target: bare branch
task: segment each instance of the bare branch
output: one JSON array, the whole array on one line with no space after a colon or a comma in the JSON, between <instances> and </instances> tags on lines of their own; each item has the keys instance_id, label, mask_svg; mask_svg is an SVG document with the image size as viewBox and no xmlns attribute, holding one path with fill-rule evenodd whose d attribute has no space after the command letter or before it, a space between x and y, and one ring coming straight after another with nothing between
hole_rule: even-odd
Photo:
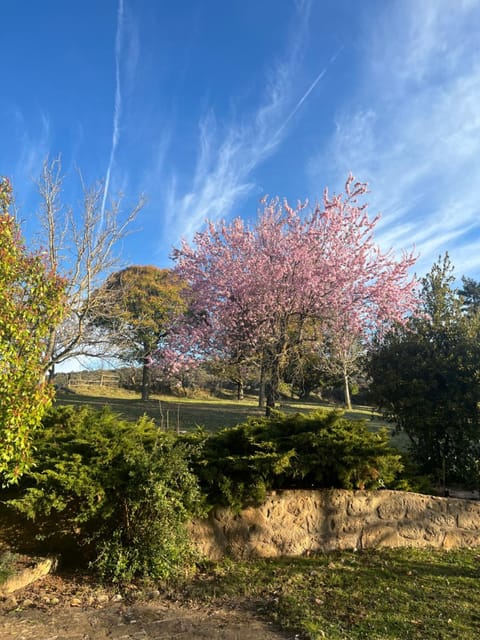
<instances>
[{"instance_id":1,"label":"bare branch","mask_svg":"<svg viewBox=\"0 0 480 640\"><path fill-rule=\"evenodd\" d=\"M55 365L72 357L85 356L113 356L111 344L88 320L98 305L105 306L105 301L93 295L110 273L121 266L120 257L116 251L124 238L131 233L131 225L146 202L142 196L126 213L122 212L123 195L119 194L102 215L101 206L104 185L100 182L88 186L78 171L83 195L83 202L79 211L67 207L62 203L63 179L60 156L50 161L48 157L44 162L40 178L37 184L42 203L39 215L41 232L40 242L46 254L46 259L51 269L67 278L68 316L60 327L53 327L48 342L44 370L52 370Z\"/></svg>"}]
</instances>

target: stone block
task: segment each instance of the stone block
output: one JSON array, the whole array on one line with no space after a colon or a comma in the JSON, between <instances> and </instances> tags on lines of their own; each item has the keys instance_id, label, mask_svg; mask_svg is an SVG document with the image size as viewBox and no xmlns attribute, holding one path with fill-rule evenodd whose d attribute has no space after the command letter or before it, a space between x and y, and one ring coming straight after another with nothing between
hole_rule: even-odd
<instances>
[{"instance_id":1,"label":"stone block","mask_svg":"<svg viewBox=\"0 0 480 640\"><path fill-rule=\"evenodd\" d=\"M398 532L400 536L409 540L413 541L420 540L424 539L424 527L417 523L411 522L403 521L398 523Z\"/></svg>"},{"instance_id":2,"label":"stone block","mask_svg":"<svg viewBox=\"0 0 480 640\"><path fill-rule=\"evenodd\" d=\"M37 560L31 567L27 567L8 578L0 585L0 596L4 597L16 591L25 587L55 570L58 562L56 558L50 557Z\"/></svg>"},{"instance_id":3,"label":"stone block","mask_svg":"<svg viewBox=\"0 0 480 640\"><path fill-rule=\"evenodd\" d=\"M272 558L279 557L279 552L278 548L271 544L264 542L259 542L253 545L252 545L250 549L251 553L251 557L258 558Z\"/></svg>"},{"instance_id":4,"label":"stone block","mask_svg":"<svg viewBox=\"0 0 480 640\"><path fill-rule=\"evenodd\" d=\"M332 539L333 546L331 550L346 550L359 549L361 546L361 531L355 531L357 532L348 533L340 535Z\"/></svg>"},{"instance_id":5,"label":"stone block","mask_svg":"<svg viewBox=\"0 0 480 640\"><path fill-rule=\"evenodd\" d=\"M459 511L457 518L459 528L471 530L480 530L480 505L474 505L478 508L467 508L463 511Z\"/></svg>"},{"instance_id":6,"label":"stone block","mask_svg":"<svg viewBox=\"0 0 480 640\"><path fill-rule=\"evenodd\" d=\"M447 532L443 541L442 547L446 549L464 547L473 547L480 546L480 531L475 532L459 529Z\"/></svg>"},{"instance_id":7,"label":"stone block","mask_svg":"<svg viewBox=\"0 0 480 640\"><path fill-rule=\"evenodd\" d=\"M288 497L285 503L285 510L289 513L296 517L299 517L307 511L311 511L313 506L313 502L312 497L307 495L303 492L299 492L299 494L295 499L295 495Z\"/></svg>"},{"instance_id":8,"label":"stone block","mask_svg":"<svg viewBox=\"0 0 480 640\"><path fill-rule=\"evenodd\" d=\"M430 496L429 495L426 505L429 510L436 511L442 513L448 513L449 509L450 499L444 497Z\"/></svg>"},{"instance_id":9,"label":"stone block","mask_svg":"<svg viewBox=\"0 0 480 640\"><path fill-rule=\"evenodd\" d=\"M388 526L382 522L376 525L367 526L363 529L360 540L360 544L361 548L391 547L402 546L406 546L407 543L405 539L400 537L395 526Z\"/></svg>"},{"instance_id":10,"label":"stone block","mask_svg":"<svg viewBox=\"0 0 480 640\"><path fill-rule=\"evenodd\" d=\"M347 535L354 534L360 535L365 526L368 526L369 522L364 518L338 518L337 534Z\"/></svg>"},{"instance_id":11,"label":"stone block","mask_svg":"<svg viewBox=\"0 0 480 640\"><path fill-rule=\"evenodd\" d=\"M305 528L307 533L311 535L319 535L324 529L328 527L328 518L324 517L322 513L317 510L313 510L306 515L305 520Z\"/></svg>"},{"instance_id":12,"label":"stone block","mask_svg":"<svg viewBox=\"0 0 480 640\"><path fill-rule=\"evenodd\" d=\"M457 518L452 514L444 513L429 509L425 512L423 520L425 526L429 523L446 529L453 528L457 527Z\"/></svg>"},{"instance_id":13,"label":"stone block","mask_svg":"<svg viewBox=\"0 0 480 640\"><path fill-rule=\"evenodd\" d=\"M327 513L334 512L342 512L346 510L348 503L352 496L352 491L331 489L329 490L325 490L321 492L321 508L325 510Z\"/></svg>"},{"instance_id":14,"label":"stone block","mask_svg":"<svg viewBox=\"0 0 480 640\"><path fill-rule=\"evenodd\" d=\"M348 516L358 517L359 516L366 516L370 515L374 512L377 501L372 496L366 495L358 495L354 494L352 498L348 502L346 511Z\"/></svg>"},{"instance_id":15,"label":"stone block","mask_svg":"<svg viewBox=\"0 0 480 640\"><path fill-rule=\"evenodd\" d=\"M427 542L429 546L436 547L441 547L445 536L445 531L440 527L436 527L431 525L427 525L424 531L423 538Z\"/></svg>"},{"instance_id":16,"label":"stone block","mask_svg":"<svg viewBox=\"0 0 480 640\"><path fill-rule=\"evenodd\" d=\"M394 496L392 499L392 496L388 496L389 499L384 501L377 507L377 511L378 517L382 520L392 521L393 520L399 520L404 518L406 513L406 506L402 497Z\"/></svg>"}]
</instances>

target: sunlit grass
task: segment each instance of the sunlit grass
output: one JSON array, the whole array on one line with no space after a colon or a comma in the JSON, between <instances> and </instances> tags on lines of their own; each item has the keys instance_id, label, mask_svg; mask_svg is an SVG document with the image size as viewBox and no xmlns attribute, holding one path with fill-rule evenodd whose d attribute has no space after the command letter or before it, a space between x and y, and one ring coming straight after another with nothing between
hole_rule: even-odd
<instances>
[{"instance_id":1,"label":"sunlit grass","mask_svg":"<svg viewBox=\"0 0 480 640\"><path fill-rule=\"evenodd\" d=\"M465 549L450 551L403 549L384 549L359 552L344 552L305 558L291 558L237 562L226 561L207 570L184 589L188 597L199 600L220 601L237 597L256 602L258 609L283 627L307 639L350 640L478 640L480 625L480 593L478 586L480 575L480 550Z\"/></svg>"},{"instance_id":2,"label":"sunlit grass","mask_svg":"<svg viewBox=\"0 0 480 640\"><path fill-rule=\"evenodd\" d=\"M145 414L152 418L162 427L184 431L191 431L200 426L209 431L215 431L224 427L230 427L245 421L250 415L264 415L264 409L258 408L258 397L248 394L243 400L239 400L232 394L225 393L221 398L211 397L206 394L196 398L176 397L170 395L152 394L149 402L142 402L138 393L125 389L91 385L75 386L71 391L59 390L56 401L61 404L83 404L99 408L107 405L127 419L136 420ZM341 406L319 401L302 401L284 398L278 405L279 410L286 413L299 412L343 410ZM383 420L380 414L368 407L359 405L348 411L344 411L345 417L355 420L365 420L373 432L385 427L392 431L392 425ZM405 438L393 436L392 443L401 448L406 448Z\"/></svg>"},{"instance_id":3,"label":"sunlit grass","mask_svg":"<svg viewBox=\"0 0 480 640\"><path fill-rule=\"evenodd\" d=\"M154 419L158 425L166 429L185 431L190 431L202 427L209 431L214 431L224 427L230 427L246 420L249 415L262 415L265 410L258 408L255 398L249 397L241 401L229 397L218 399L209 397L205 398L188 398L159 395L152 395L148 402L142 402L138 393L126 390L111 389L104 387L90 385L83 387L78 386L69 391L59 390L56 400L59 404L87 405L97 408L108 406L127 420L135 421L141 416L146 415Z\"/></svg>"}]
</instances>

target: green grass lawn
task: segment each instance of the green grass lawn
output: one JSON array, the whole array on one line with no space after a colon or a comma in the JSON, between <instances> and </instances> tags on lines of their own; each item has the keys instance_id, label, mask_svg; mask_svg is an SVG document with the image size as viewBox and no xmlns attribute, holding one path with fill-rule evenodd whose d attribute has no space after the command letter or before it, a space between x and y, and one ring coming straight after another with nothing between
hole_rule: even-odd
<instances>
[{"instance_id":1,"label":"green grass lawn","mask_svg":"<svg viewBox=\"0 0 480 640\"><path fill-rule=\"evenodd\" d=\"M184 588L185 597L193 600L219 602L240 598L255 603L260 612L300 638L338 640L477 640L480 636L480 550L454 550L448 551L401 549L384 549L358 552L344 552L305 558L290 558L244 562L224 562L208 569Z\"/></svg>"},{"instance_id":2,"label":"green grass lawn","mask_svg":"<svg viewBox=\"0 0 480 640\"><path fill-rule=\"evenodd\" d=\"M220 399L216 398L203 399L175 398L171 396L154 396L147 402L142 402L137 394L126 390L90 386L86 387L76 387L74 391L59 390L55 401L59 404L87 405L98 408L108 405L125 419L134 421L145 414L152 418L161 426L174 430L178 428L183 431L191 431L201 426L210 431L232 426L244 421L250 415L264 415L264 409L259 409L256 397L247 397L241 401L228 397ZM286 412L303 412L321 409L328 411L337 408L332 405L316 402L284 401L279 404L279 410ZM356 407L345 413L346 417L359 420L363 419L367 420L371 429L376 430L387 424L368 407Z\"/></svg>"},{"instance_id":3,"label":"green grass lawn","mask_svg":"<svg viewBox=\"0 0 480 640\"><path fill-rule=\"evenodd\" d=\"M225 399L199 399L177 398L170 396L154 396L147 402L142 402L137 394L127 391L111 390L100 387L90 387L86 388L76 388L74 392L66 392L62 390L57 393L56 402L60 404L86 405L98 408L108 405L115 412L119 414L125 419L135 421L145 414L152 418L160 425L171 430L191 431L201 426L210 431L214 431L224 427L233 426L243 421L250 415L263 415L263 410L258 408L254 399L250 398L240 401Z\"/></svg>"}]
</instances>

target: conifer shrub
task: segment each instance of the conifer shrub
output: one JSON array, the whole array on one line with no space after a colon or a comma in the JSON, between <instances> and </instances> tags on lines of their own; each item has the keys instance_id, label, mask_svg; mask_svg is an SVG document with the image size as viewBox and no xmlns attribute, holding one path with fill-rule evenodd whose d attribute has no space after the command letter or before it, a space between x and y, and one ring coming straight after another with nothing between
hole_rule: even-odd
<instances>
[{"instance_id":1,"label":"conifer shrub","mask_svg":"<svg viewBox=\"0 0 480 640\"><path fill-rule=\"evenodd\" d=\"M268 491L277 489L314 488L372 489L389 486L402 469L401 455L389 447L389 434L385 429L375 433L368 430L365 422L346 419L336 412L314 412L309 414L288 415L276 413L269 417L253 417L233 428L228 428L209 435L202 432L184 439L203 443L196 455L193 467L210 504L219 504L239 509L245 506L260 504Z\"/></svg>"},{"instance_id":2,"label":"conifer shrub","mask_svg":"<svg viewBox=\"0 0 480 640\"><path fill-rule=\"evenodd\" d=\"M50 551L72 547L79 558L85 559L107 581L125 581L137 576L165 579L184 569L193 558L185 523L201 509L201 498L196 479L190 470L188 462L188 447L173 435L162 432L146 416L134 423L123 421L108 409L98 411L85 407L79 408L68 406L50 410L35 438L35 465L23 478L9 504L35 522Z\"/></svg>"}]
</instances>

